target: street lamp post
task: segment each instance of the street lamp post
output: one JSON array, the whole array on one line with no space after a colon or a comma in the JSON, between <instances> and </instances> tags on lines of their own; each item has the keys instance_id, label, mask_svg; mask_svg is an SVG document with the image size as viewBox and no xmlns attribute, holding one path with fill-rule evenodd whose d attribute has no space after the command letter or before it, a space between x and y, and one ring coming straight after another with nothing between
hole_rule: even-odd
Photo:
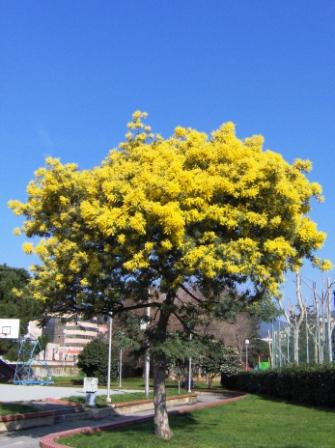
<instances>
[{"instance_id":1,"label":"street lamp post","mask_svg":"<svg viewBox=\"0 0 335 448\"><path fill-rule=\"evenodd\" d=\"M149 398L150 390L150 359L149 348L146 349L145 358L145 395L147 399Z\"/></svg>"},{"instance_id":2,"label":"street lamp post","mask_svg":"<svg viewBox=\"0 0 335 448\"><path fill-rule=\"evenodd\" d=\"M189 357L189 361L188 378L188 393L191 393L192 391L192 359L193 358ZM192 339L192 334L190 334L190 342Z\"/></svg>"},{"instance_id":3,"label":"street lamp post","mask_svg":"<svg viewBox=\"0 0 335 448\"><path fill-rule=\"evenodd\" d=\"M149 345L147 345L145 352L145 369L144 373L145 385L145 395L147 399L149 398L150 390L150 356ZM146 314L147 320L143 320L140 326L141 330L145 331L147 328L149 324L150 316L150 307L146 307Z\"/></svg>"},{"instance_id":4,"label":"street lamp post","mask_svg":"<svg viewBox=\"0 0 335 448\"><path fill-rule=\"evenodd\" d=\"M150 390L150 357L149 346L147 346L145 356L145 395L147 399L149 398ZM147 315L148 321L147 325L149 325L150 315L150 307L147 307L146 312L147 310Z\"/></svg>"},{"instance_id":5,"label":"street lamp post","mask_svg":"<svg viewBox=\"0 0 335 448\"><path fill-rule=\"evenodd\" d=\"M113 319L112 314L109 319L109 337L108 356L108 365L107 384L107 393L106 402L110 403L111 401L110 393L111 385L111 369L112 349L112 331Z\"/></svg>"},{"instance_id":6,"label":"street lamp post","mask_svg":"<svg viewBox=\"0 0 335 448\"><path fill-rule=\"evenodd\" d=\"M247 372L248 368L248 348L250 343L249 339L245 339L245 350L246 354L245 359L245 369Z\"/></svg>"},{"instance_id":7,"label":"street lamp post","mask_svg":"<svg viewBox=\"0 0 335 448\"><path fill-rule=\"evenodd\" d=\"M123 361L123 350L124 349L120 348L119 353L119 389L123 388L122 387L122 379Z\"/></svg>"}]
</instances>

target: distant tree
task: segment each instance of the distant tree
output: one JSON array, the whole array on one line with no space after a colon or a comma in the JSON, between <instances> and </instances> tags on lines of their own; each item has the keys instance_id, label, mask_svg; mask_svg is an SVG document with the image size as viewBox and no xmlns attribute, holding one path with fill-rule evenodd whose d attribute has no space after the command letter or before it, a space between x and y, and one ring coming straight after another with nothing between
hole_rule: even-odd
<instances>
[{"instance_id":1,"label":"distant tree","mask_svg":"<svg viewBox=\"0 0 335 448\"><path fill-rule=\"evenodd\" d=\"M13 268L4 264L0 266L0 318L13 318L20 319L20 335L24 335L27 331L28 325L30 320L39 320L42 316L42 306L38 301L34 300L30 292L29 285L30 275L24 268ZM0 339L0 356L10 360L17 360L17 341Z\"/></svg>"},{"instance_id":2,"label":"distant tree","mask_svg":"<svg viewBox=\"0 0 335 448\"><path fill-rule=\"evenodd\" d=\"M248 356L248 362L249 366L253 367L257 366L259 361L268 361L270 358L269 346L267 342L264 341L257 337L258 338L251 339L250 342Z\"/></svg>"},{"instance_id":3,"label":"distant tree","mask_svg":"<svg viewBox=\"0 0 335 448\"><path fill-rule=\"evenodd\" d=\"M266 293L263 297L262 301L255 302L248 306L247 310L251 317L253 317L258 323L263 322L271 322L284 314L284 313L277 299L274 299L270 294Z\"/></svg>"},{"instance_id":4,"label":"distant tree","mask_svg":"<svg viewBox=\"0 0 335 448\"><path fill-rule=\"evenodd\" d=\"M97 377L100 384L106 384L107 379L108 363L108 346L107 342L100 338L96 338L87 344L79 355L78 358L78 366L86 376L91 377ZM111 375L114 380L117 376L117 363L113 362L112 363Z\"/></svg>"},{"instance_id":5,"label":"distant tree","mask_svg":"<svg viewBox=\"0 0 335 448\"><path fill-rule=\"evenodd\" d=\"M207 377L207 383L209 388L211 388L213 380L217 375L232 375L241 370L241 364L239 354L231 347L225 347L222 341L207 340L207 342L203 342L202 353L196 362L200 367L202 371Z\"/></svg>"},{"instance_id":6,"label":"distant tree","mask_svg":"<svg viewBox=\"0 0 335 448\"><path fill-rule=\"evenodd\" d=\"M267 293L264 296L263 300L258 302L252 303L247 309L251 318L254 322L254 332L248 336L250 343L248 350L248 364L252 367L256 367L260 360L270 360L269 344L259 338L259 329L262 322L270 323L271 322L284 314L279 301ZM243 340L243 346L244 358L245 356L245 345Z\"/></svg>"}]
</instances>

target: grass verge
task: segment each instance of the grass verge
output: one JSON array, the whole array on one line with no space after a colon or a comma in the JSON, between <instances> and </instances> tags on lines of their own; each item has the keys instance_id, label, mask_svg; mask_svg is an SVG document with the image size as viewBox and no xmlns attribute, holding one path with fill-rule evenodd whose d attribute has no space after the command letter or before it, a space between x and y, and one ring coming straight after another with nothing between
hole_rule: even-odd
<instances>
[{"instance_id":1,"label":"grass verge","mask_svg":"<svg viewBox=\"0 0 335 448\"><path fill-rule=\"evenodd\" d=\"M2 416L21 413L36 412L37 410L35 407L18 403L0 403L0 416Z\"/></svg>"},{"instance_id":2,"label":"grass verge","mask_svg":"<svg viewBox=\"0 0 335 448\"><path fill-rule=\"evenodd\" d=\"M101 432L93 434L82 434L66 439L61 439L61 443L77 448L89 448L93 446L100 446L106 448L175 448L179 447L188 448L309 448L333 448L335 444L335 434L333 430L335 419L335 412L281 402L254 396L250 396L243 400L215 408L203 410L180 416L170 416L171 426L174 432L174 437L168 442L157 439L153 434L153 423L138 424L131 427L118 430Z\"/></svg>"},{"instance_id":3,"label":"grass verge","mask_svg":"<svg viewBox=\"0 0 335 448\"><path fill-rule=\"evenodd\" d=\"M145 392L139 392L137 393L131 393L115 394L111 395L112 403L117 403L140 400L146 400ZM65 397L61 399L64 400L76 403L83 405L85 404L85 397L81 396L71 396L69 397ZM102 407L106 406L106 395L98 395L96 401L97 407ZM178 395L178 390L171 388L167 390L167 395L170 396L174 395ZM148 399L153 399L153 392L151 392Z\"/></svg>"},{"instance_id":4,"label":"grass verge","mask_svg":"<svg viewBox=\"0 0 335 448\"><path fill-rule=\"evenodd\" d=\"M79 376L67 377L61 376L63 377L53 377L54 386L67 387L65 386L71 387L81 385L83 385L83 376ZM145 385L142 377L132 377L128 378L124 378L122 382L122 389L131 389L144 390ZM169 379L167 379L166 386L167 389L172 388L177 390L177 381ZM207 382L195 381L194 389L207 389ZM218 379L213 382L212 391L223 390ZM119 389L119 381L113 380L111 383L111 387L114 389ZM107 385L100 385L99 388L105 388ZM153 388L153 383L151 379L150 387ZM186 390L185 387L182 392Z\"/></svg>"}]
</instances>

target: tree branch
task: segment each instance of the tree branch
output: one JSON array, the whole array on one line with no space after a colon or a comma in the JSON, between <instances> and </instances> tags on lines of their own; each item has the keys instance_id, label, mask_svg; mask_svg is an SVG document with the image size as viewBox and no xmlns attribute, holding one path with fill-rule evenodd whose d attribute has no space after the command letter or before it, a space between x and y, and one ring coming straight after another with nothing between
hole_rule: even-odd
<instances>
[{"instance_id":1,"label":"tree branch","mask_svg":"<svg viewBox=\"0 0 335 448\"><path fill-rule=\"evenodd\" d=\"M175 311L173 312L172 313L182 325L185 330L189 333L195 335L197 334L185 323L185 322Z\"/></svg>"},{"instance_id":2,"label":"tree branch","mask_svg":"<svg viewBox=\"0 0 335 448\"><path fill-rule=\"evenodd\" d=\"M159 302L149 302L151 303L146 303L129 306L125 307L121 307L115 311L112 311L113 314L117 314L122 312L125 311L129 311L133 310L146 308L150 307L154 307L158 308L162 306L163 305Z\"/></svg>"},{"instance_id":3,"label":"tree branch","mask_svg":"<svg viewBox=\"0 0 335 448\"><path fill-rule=\"evenodd\" d=\"M191 297L199 303L201 303L202 305L203 301L202 300L198 298L192 293L182 284L179 286Z\"/></svg>"}]
</instances>

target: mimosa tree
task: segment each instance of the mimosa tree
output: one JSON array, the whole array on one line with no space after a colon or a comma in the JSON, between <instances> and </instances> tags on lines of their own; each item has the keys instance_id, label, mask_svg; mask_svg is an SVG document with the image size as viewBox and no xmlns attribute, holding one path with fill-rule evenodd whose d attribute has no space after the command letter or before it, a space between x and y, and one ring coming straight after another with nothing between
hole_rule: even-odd
<instances>
[{"instance_id":1,"label":"mimosa tree","mask_svg":"<svg viewBox=\"0 0 335 448\"><path fill-rule=\"evenodd\" d=\"M36 299L43 301L50 312L79 312L87 315L101 313L123 313L148 306L157 311L157 319L150 331L155 377L155 429L157 434L167 440L171 437L165 401L166 344L169 336L168 325L172 314L182 321L187 333L199 314L214 309L228 310L233 296L221 292L240 290L234 299L244 303L261 299L264 292L277 296L286 271L297 269L305 258L324 268L328 266L314 254L323 244L325 236L308 216L312 198L321 199L321 187L316 183L311 183L304 174L311 169L311 162L299 160L290 165L279 153L263 149L263 137L255 136L242 140L237 137L233 123L226 123L210 135L178 126L172 136L166 139L151 133L150 127L143 123L144 113L135 112L125 141L110 153L100 166L82 171L74 164L63 164L57 159L46 159L46 166L36 171L35 178L28 186L26 203L11 201L10 205L16 214L25 216L25 221L21 230L29 237L39 237L38 244L24 243L24 251L38 254L42 262L33 268L32 286ZM178 300L178 291L182 288L189 296L187 303ZM162 293L159 298L149 293L153 285ZM240 293L245 284L249 292Z\"/></svg>"}]
</instances>

